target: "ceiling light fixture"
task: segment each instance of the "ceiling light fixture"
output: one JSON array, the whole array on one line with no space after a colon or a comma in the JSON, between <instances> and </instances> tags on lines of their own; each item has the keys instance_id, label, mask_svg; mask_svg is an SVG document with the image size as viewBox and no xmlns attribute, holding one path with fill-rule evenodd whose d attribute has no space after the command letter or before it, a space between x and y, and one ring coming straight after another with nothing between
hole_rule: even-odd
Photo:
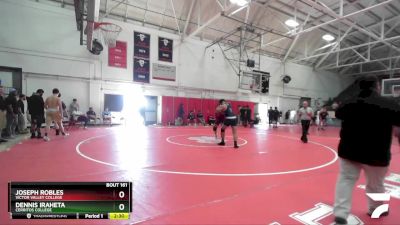
<instances>
[{"instance_id":1,"label":"ceiling light fixture","mask_svg":"<svg viewBox=\"0 0 400 225\"><path fill-rule=\"evenodd\" d=\"M292 19L289 19L285 21L285 24L290 27L296 27L300 24L298 22Z\"/></svg>"},{"instance_id":2,"label":"ceiling light fixture","mask_svg":"<svg viewBox=\"0 0 400 225\"><path fill-rule=\"evenodd\" d=\"M249 0L231 0L229 1L233 4L235 4L239 6L244 6L248 4L249 2Z\"/></svg>"},{"instance_id":3,"label":"ceiling light fixture","mask_svg":"<svg viewBox=\"0 0 400 225\"><path fill-rule=\"evenodd\" d=\"M330 34L326 34L322 36L322 40L323 39L326 41L331 41L335 40L335 37Z\"/></svg>"}]
</instances>

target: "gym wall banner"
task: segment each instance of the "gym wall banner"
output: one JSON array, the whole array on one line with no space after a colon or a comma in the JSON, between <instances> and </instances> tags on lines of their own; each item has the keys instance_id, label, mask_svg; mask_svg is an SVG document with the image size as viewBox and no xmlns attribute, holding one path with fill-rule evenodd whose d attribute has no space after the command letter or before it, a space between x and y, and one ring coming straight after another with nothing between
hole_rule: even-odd
<instances>
[{"instance_id":1,"label":"gym wall banner","mask_svg":"<svg viewBox=\"0 0 400 225\"><path fill-rule=\"evenodd\" d=\"M150 55L150 35L148 34L143 33L139 32L134 32L134 57L144 58L145 59L149 59Z\"/></svg>"},{"instance_id":2,"label":"gym wall banner","mask_svg":"<svg viewBox=\"0 0 400 225\"><path fill-rule=\"evenodd\" d=\"M113 48L109 48L108 55L108 64L110 67L127 68L127 44L126 42L116 41L116 46Z\"/></svg>"},{"instance_id":3,"label":"gym wall banner","mask_svg":"<svg viewBox=\"0 0 400 225\"><path fill-rule=\"evenodd\" d=\"M134 58L134 74L133 78L134 82L149 83L150 79L150 61L146 59Z\"/></svg>"},{"instance_id":4,"label":"gym wall banner","mask_svg":"<svg viewBox=\"0 0 400 225\"><path fill-rule=\"evenodd\" d=\"M176 79L176 66L165 65L161 64L153 63L152 70L152 78L154 79L168 81L175 81Z\"/></svg>"},{"instance_id":5,"label":"gym wall banner","mask_svg":"<svg viewBox=\"0 0 400 225\"><path fill-rule=\"evenodd\" d=\"M170 62L172 62L173 56L173 41L174 40L161 37L159 37L158 45L159 49L159 54L158 52L159 57L159 61Z\"/></svg>"}]
</instances>

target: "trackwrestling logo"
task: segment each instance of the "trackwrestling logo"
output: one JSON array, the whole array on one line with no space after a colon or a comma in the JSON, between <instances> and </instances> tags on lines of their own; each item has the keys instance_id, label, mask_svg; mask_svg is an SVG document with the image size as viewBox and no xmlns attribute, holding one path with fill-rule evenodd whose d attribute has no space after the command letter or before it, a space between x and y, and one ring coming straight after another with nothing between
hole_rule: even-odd
<instances>
[{"instance_id":1,"label":"trackwrestling logo","mask_svg":"<svg viewBox=\"0 0 400 225\"><path fill-rule=\"evenodd\" d=\"M371 218L379 218L382 214L390 212L389 211L389 205L388 203L386 204L382 204L375 208L376 209L372 212L371 213ZM370 198L375 201L383 201L388 202L390 199L390 194L386 193L367 193L367 196Z\"/></svg>"}]
</instances>

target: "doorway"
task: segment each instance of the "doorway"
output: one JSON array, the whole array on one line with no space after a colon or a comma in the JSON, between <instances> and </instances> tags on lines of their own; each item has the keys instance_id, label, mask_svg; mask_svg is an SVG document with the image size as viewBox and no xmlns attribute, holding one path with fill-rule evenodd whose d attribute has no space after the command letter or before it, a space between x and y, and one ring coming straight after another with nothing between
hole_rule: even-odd
<instances>
[{"instance_id":1,"label":"doorway","mask_svg":"<svg viewBox=\"0 0 400 225\"><path fill-rule=\"evenodd\" d=\"M258 111L261 121L261 125L267 125L268 123L268 104L264 103L259 103L258 106Z\"/></svg>"}]
</instances>

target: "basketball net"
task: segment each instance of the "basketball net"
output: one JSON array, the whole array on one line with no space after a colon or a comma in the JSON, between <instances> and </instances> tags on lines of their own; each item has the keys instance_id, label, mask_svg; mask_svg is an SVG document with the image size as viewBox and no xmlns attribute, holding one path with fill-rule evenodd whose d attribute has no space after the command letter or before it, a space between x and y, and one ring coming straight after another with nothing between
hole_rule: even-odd
<instances>
[{"instance_id":1,"label":"basketball net","mask_svg":"<svg viewBox=\"0 0 400 225\"><path fill-rule=\"evenodd\" d=\"M94 38L97 38L98 40L102 40L104 44L113 49L116 45L117 38L122 29L121 27L115 24L106 22L101 22L99 23L95 23L94 28Z\"/></svg>"}]
</instances>

